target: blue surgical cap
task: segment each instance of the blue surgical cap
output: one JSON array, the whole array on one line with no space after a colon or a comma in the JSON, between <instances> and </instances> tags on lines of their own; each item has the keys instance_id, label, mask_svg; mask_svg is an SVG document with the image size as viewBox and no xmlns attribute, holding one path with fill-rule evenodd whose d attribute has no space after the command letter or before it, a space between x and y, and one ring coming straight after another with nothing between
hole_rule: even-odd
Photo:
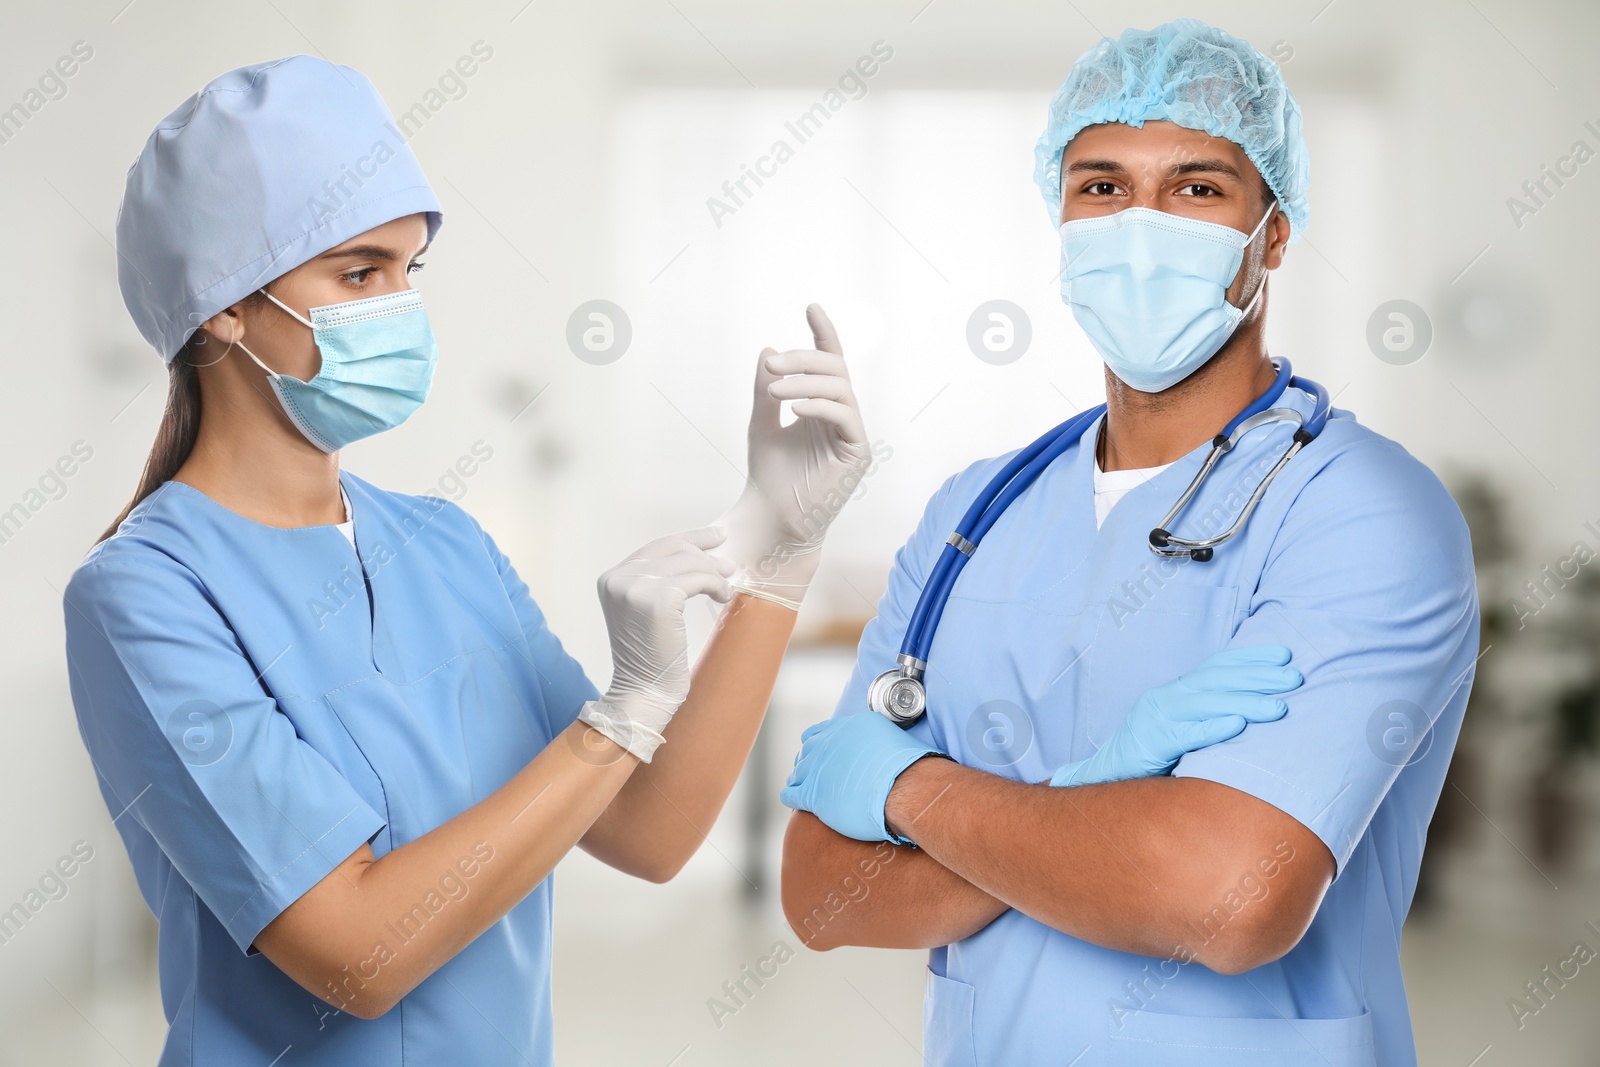
<instances>
[{"instance_id":1,"label":"blue surgical cap","mask_svg":"<svg viewBox=\"0 0 1600 1067\"><path fill-rule=\"evenodd\" d=\"M116 225L119 283L126 304L140 331L169 365L190 335L205 321L285 273L353 237L398 218L426 211L428 240L433 240L442 219L440 204L373 84L358 71L305 54L239 68L221 75L179 106L157 126L129 171Z\"/></svg>"},{"instance_id":2,"label":"blue surgical cap","mask_svg":"<svg viewBox=\"0 0 1600 1067\"><path fill-rule=\"evenodd\" d=\"M1046 127L1035 148L1035 178L1050 211L1053 226L1061 223L1061 160L1064 148L1083 128L1118 121L1139 128L1148 120L1164 120L1237 143L1254 164L1291 223L1290 242L1299 238L1308 220L1309 161L1303 137L1301 111L1275 63L1246 42L1196 19L1178 19L1147 31L1128 29L1118 39L1104 38L1078 59L1050 103Z\"/></svg>"}]
</instances>

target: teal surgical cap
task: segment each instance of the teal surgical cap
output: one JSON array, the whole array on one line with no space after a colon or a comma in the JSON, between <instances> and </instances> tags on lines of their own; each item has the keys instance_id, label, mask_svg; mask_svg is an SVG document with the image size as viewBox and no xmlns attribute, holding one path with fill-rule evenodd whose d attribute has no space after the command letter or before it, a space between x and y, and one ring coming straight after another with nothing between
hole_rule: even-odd
<instances>
[{"instance_id":1,"label":"teal surgical cap","mask_svg":"<svg viewBox=\"0 0 1600 1067\"><path fill-rule=\"evenodd\" d=\"M433 240L442 219L440 204L373 84L358 71L305 54L239 68L221 75L183 103L157 126L129 171L116 225L119 283L126 304L141 333L169 364L191 334L205 321L276 278L349 239L398 218L426 211L428 240Z\"/></svg>"},{"instance_id":2,"label":"teal surgical cap","mask_svg":"<svg viewBox=\"0 0 1600 1067\"><path fill-rule=\"evenodd\" d=\"M1164 120L1237 143L1254 164L1291 223L1290 242L1299 239L1308 220L1309 161L1302 131L1302 114L1277 65L1246 42L1196 19L1178 19L1147 31L1128 29L1118 39L1104 38L1077 60L1049 105L1046 127L1035 148L1035 179L1051 212L1052 226L1061 224L1061 160L1064 148L1080 130L1095 124L1119 122L1140 128L1148 120Z\"/></svg>"}]
</instances>

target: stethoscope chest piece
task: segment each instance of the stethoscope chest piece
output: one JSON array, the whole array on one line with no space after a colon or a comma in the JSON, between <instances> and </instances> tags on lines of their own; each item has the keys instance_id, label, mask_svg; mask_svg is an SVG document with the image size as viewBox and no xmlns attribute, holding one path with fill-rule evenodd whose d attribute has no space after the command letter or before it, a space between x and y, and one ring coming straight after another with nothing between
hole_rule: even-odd
<instances>
[{"instance_id":1,"label":"stethoscope chest piece","mask_svg":"<svg viewBox=\"0 0 1600 1067\"><path fill-rule=\"evenodd\" d=\"M898 725L907 726L921 718L926 709L926 690L919 678L911 675L905 667L896 667L877 676L870 685L867 696L870 709L887 717Z\"/></svg>"}]
</instances>

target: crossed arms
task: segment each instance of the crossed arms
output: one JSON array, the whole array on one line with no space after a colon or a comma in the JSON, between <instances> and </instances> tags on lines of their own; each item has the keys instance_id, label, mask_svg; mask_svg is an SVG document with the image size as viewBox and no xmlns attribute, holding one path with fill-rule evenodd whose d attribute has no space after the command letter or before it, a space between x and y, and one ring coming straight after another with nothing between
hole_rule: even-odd
<instances>
[{"instance_id":1,"label":"crossed arms","mask_svg":"<svg viewBox=\"0 0 1600 1067\"><path fill-rule=\"evenodd\" d=\"M812 947L823 951L842 945L928 949L970 937L1011 907L1068 935L1108 948L1153 956L1184 956L1226 975L1261 966L1286 954L1304 935L1334 874L1334 858L1320 839L1295 819L1247 793L1200 778L1153 777L1066 788L1021 783L940 759L921 759L900 775L890 793L886 812L890 829L917 841L920 848L861 842L836 833L806 811L795 812L785 837L783 860L783 907L793 930ZM806 922L822 900L863 863L875 864L870 889L821 925ZM1242 881L1268 890L1235 911ZM885 849L894 849L892 862L879 863Z\"/></svg>"}]
</instances>

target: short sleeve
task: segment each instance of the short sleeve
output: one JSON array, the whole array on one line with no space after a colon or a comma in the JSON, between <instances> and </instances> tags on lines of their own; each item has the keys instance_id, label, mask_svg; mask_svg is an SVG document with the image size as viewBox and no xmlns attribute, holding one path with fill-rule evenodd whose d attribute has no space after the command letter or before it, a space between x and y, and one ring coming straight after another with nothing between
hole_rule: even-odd
<instances>
[{"instance_id":1,"label":"short sleeve","mask_svg":"<svg viewBox=\"0 0 1600 1067\"><path fill-rule=\"evenodd\" d=\"M500 551L492 538L475 520L471 520L477 528L485 549L495 566L524 633L535 670L539 676L549 735L553 738L574 722L583 704L598 698L601 694L576 659L569 654L549 627L545 617L508 558Z\"/></svg>"},{"instance_id":2,"label":"short sleeve","mask_svg":"<svg viewBox=\"0 0 1600 1067\"><path fill-rule=\"evenodd\" d=\"M82 737L117 818L136 820L245 953L266 924L384 828L385 820L322 755L303 740L258 676L268 665L253 663L195 575L176 561L152 553L148 562L101 558L78 568L63 597L70 688Z\"/></svg>"},{"instance_id":3,"label":"short sleeve","mask_svg":"<svg viewBox=\"0 0 1600 1067\"><path fill-rule=\"evenodd\" d=\"M1392 442L1380 439L1355 443L1333 458L1302 487L1273 543L1248 612L1228 646L1277 643L1288 646L1306 681L1286 698L1290 711L1279 721L1253 725L1229 741L1184 755L1173 775L1210 779L1250 793L1284 811L1318 835L1336 859L1336 878L1415 751L1437 726L1440 745L1453 746L1478 655L1478 602L1469 537L1461 512L1432 472ZM1417 815L1425 825L1432 808Z\"/></svg>"}]
</instances>

